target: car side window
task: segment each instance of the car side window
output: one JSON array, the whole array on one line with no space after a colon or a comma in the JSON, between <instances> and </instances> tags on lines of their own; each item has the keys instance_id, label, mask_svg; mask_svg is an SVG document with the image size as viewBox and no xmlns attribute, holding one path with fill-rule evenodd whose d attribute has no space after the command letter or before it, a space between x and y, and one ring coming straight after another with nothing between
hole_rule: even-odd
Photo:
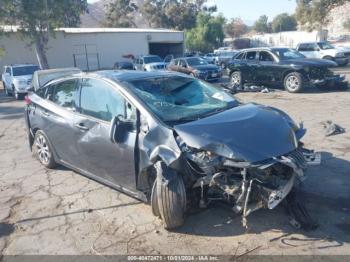
<instances>
[{"instance_id":1,"label":"car side window","mask_svg":"<svg viewBox=\"0 0 350 262\"><path fill-rule=\"evenodd\" d=\"M245 52L243 52L239 54L233 59L238 60L242 60L244 56Z\"/></svg>"},{"instance_id":2,"label":"car side window","mask_svg":"<svg viewBox=\"0 0 350 262\"><path fill-rule=\"evenodd\" d=\"M298 48L298 51L307 51L307 46L304 44L300 44Z\"/></svg>"},{"instance_id":3,"label":"car side window","mask_svg":"<svg viewBox=\"0 0 350 262\"><path fill-rule=\"evenodd\" d=\"M130 104L109 84L102 80L96 79L90 79L88 78L83 80L81 92L81 96L80 101L81 105L80 107L81 113L102 120L107 121L111 121L113 117L120 115L126 119L131 120L136 120L136 109Z\"/></svg>"},{"instance_id":4,"label":"car side window","mask_svg":"<svg viewBox=\"0 0 350 262\"><path fill-rule=\"evenodd\" d=\"M261 51L260 53L259 51L259 61L264 62L273 62L274 60L273 56L269 53L265 51Z\"/></svg>"},{"instance_id":5,"label":"car side window","mask_svg":"<svg viewBox=\"0 0 350 262\"><path fill-rule=\"evenodd\" d=\"M67 108L75 108L76 106L77 85L78 80L76 79L71 79L56 84L53 92L51 98L52 101L58 105Z\"/></svg>"},{"instance_id":6,"label":"car side window","mask_svg":"<svg viewBox=\"0 0 350 262\"><path fill-rule=\"evenodd\" d=\"M256 59L256 51L249 51L251 52L247 52L246 55L246 60L251 61L257 60Z\"/></svg>"},{"instance_id":7,"label":"car side window","mask_svg":"<svg viewBox=\"0 0 350 262\"><path fill-rule=\"evenodd\" d=\"M180 66L183 67L187 67L186 61L184 60L180 60Z\"/></svg>"}]
</instances>

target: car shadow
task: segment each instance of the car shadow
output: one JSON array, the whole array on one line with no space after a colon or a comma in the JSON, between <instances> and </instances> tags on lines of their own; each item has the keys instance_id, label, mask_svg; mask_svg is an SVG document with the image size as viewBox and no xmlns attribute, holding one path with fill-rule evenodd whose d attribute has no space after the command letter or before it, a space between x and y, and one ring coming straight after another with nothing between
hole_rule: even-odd
<instances>
[{"instance_id":1,"label":"car shadow","mask_svg":"<svg viewBox=\"0 0 350 262\"><path fill-rule=\"evenodd\" d=\"M184 226L175 232L183 234L213 237L230 237L248 233L251 234L258 234L269 231L279 233L280 237L268 240L271 242L276 241L283 241L287 245L302 245L303 242L320 240L324 242L320 248L325 248L337 246L341 246L345 243L350 243L350 192L345 190L350 187L349 175L350 177L350 162L343 159L337 158L326 152L323 152L324 163L319 166L311 166L308 175L308 179L299 187L296 190L298 197L305 205L310 215L319 225L317 229L309 231L294 228L290 223L290 220L283 205L279 205L276 209L272 210L262 209L252 213L248 218L248 227L247 229L242 226L242 217L236 214L227 206L219 203L212 205L208 208L196 213L189 215ZM331 173L329 165L339 168L339 173ZM334 185L343 184L342 191ZM297 239L294 234L302 235L303 238ZM333 181L328 180L333 177Z\"/></svg>"}]
</instances>

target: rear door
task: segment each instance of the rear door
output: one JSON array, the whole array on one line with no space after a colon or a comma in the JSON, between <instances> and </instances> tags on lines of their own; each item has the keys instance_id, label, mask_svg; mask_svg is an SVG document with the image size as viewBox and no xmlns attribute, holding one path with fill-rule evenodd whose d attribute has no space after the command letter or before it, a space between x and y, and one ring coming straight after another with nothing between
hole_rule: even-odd
<instances>
[{"instance_id":1,"label":"rear door","mask_svg":"<svg viewBox=\"0 0 350 262\"><path fill-rule=\"evenodd\" d=\"M80 157L76 147L76 140L79 133L74 126L77 114L76 112L76 108L78 100L77 93L79 81L78 77L73 79L70 79L59 82L48 87L48 90L46 95L47 101L45 105L41 108L39 113L43 122L42 128L47 135L54 148L55 151L61 160L75 167L80 167Z\"/></svg>"},{"instance_id":2,"label":"rear door","mask_svg":"<svg viewBox=\"0 0 350 262\"><path fill-rule=\"evenodd\" d=\"M247 51L244 60L244 64L241 68L241 71L245 82L253 83L257 82L257 74L259 65L257 60L257 56L258 52L256 51Z\"/></svg>"},{"instance_id":3,"label":"rear door","mask_svg":"<svg viewBox=\"0 0 350 262\"><path fill-rule=\"evenodd\" d=\"M80 115L76 118L75 123L76 130L80 133L77 142L77 148L80 153L83 166L83 170L106 181L116 186L121 186L125 189L135 191L136 185L134 150L136 141L136 109L112 86L104 80L92 78L85 78L82 83L80 94L80 104L79 109ZM130 122L134 128L127 135L125 142L118 144L111 142L109 134L111 125L112 118L119 115Z\"/></svg>"}]
</instances>

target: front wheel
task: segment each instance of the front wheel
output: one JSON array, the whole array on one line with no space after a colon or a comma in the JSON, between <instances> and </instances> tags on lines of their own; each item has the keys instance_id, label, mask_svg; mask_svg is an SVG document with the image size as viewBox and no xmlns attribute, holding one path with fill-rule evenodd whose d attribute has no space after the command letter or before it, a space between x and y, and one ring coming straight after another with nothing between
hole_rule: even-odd
<instances>
[{"instance_id":1,"label":"front wheel","mask_svg":"<svg viewBox=\"0 0 350 262\"><path fill-rule=\"evenodd\" d=\"M157 171L156 188L154 188L153 193L158 197L153 196L152 207L153 213L160 216L164 224L164 229L174 229L179 227L183 225L185 220L186 200L186 192L183 180L181 176L176 172L168 167L162 162L157 162L155 167Z\"/></svg>"},{"instance_id":2,"label":"front wheel","mask_svg":"<svg viewBox=\"0 0 350 262\"><path fill-rule=\"evenodd\" d=\"M285 76L284 81L284 86L287 91L291 93L296 93L300 92L303 88L303 78L301 74L297 72L292 72Z\"/></svg>"}]
</instances>

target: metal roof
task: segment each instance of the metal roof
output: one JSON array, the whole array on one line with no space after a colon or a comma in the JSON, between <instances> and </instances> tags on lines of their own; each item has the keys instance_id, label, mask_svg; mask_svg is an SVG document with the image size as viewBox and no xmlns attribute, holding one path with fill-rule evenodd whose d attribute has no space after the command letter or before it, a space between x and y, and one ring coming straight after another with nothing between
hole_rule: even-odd
<instances>
[{"instance_id":1,"label":"metal roof","mask_svg":"<svg viewBox=\"0 0 350 262\"><path fill-rule=\"evenodd\" d=\"M181 33L184 31L180 31L167 29L158 28L160 29L146 28L59 28L55 31L60 31L68 34L72 34L95 33ZM17 32L20 28L19 26L5 25L0 25L0 29L1 28L6 32Z\"/></svg>"}]
</instances>

